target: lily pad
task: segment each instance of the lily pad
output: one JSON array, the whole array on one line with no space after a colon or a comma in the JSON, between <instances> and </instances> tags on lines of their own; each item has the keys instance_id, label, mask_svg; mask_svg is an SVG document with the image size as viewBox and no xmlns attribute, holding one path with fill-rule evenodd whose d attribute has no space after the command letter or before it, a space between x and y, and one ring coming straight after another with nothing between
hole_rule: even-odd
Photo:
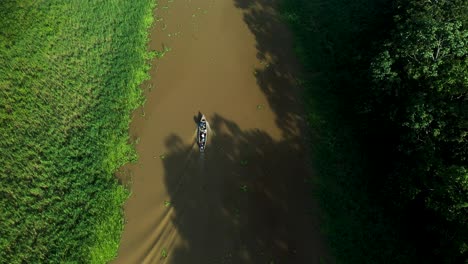
<instances>
[{"instance_id":1,"label":"lily pad","mask_svg":"<svg viewBox=\"0 0 468 264\"><path fill-rule=\"evenodd\" d=\"M163 258L167 258L168 254L166 249L164 247L161 252L161 257Z\"/></svg>"},{"instance_id":2,"label":"lily pad","mask_svg":"<svg viewBox=\"0 0 468 264\"><path fill-rule=\"evenodd\" d=\"M165 154L163 154L159 156L161 160L164 160L166 158Z\"/></svg>"},{"instance_id":3,"label":"lily pad","mask_svg":"<svg viewBox=\"0 0 468 264\"><path fill-rule=\"evenodd\" d=\"M165 201L164 203L165 207L169 207L171 204L171 202L169 201Z\"/></svg>"},{"instance_id":4,"label":"lily pad","mask_svg":"<svg viewBox=\"0 0 468 264\"><path fill-rule=\"evenodd\" d=\"M257 106L257 110L262 110L264 107L264 105L262 104L258 104Z\"/></svg>"},{"instance_id":5,"label":"lily pad","mask_svg":"<svg viewBox=\"0 0 468 264\"><path fill-rule=\"evenodd\" d=\"M246 185L242 185L240 188L243 192L247 192L248 190L247 186Z\"/></svg>"}]
</instances>

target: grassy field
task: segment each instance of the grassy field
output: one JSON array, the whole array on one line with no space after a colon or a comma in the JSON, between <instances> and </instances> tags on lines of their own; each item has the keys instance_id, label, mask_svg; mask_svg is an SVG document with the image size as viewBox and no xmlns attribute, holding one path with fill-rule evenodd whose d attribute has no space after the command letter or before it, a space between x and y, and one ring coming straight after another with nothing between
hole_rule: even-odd
<instances>
[{"instance_id":1,"label":"grassy field","mask_svg":"<svg viewBox=\"0 0 468 264\"><path fill-rule=\"evenodd\" d=\"M134 1L122 0L93 1L89 0L19 1L0 1L0 178L0 263L105 263L116 256L123 225L122 204L129 195L128 191L115 180L114 173L124 164L137 158L129 139L128 132L131 111L144 102L139 86L148 76L149 60L152 55L147 49L147 29L152 23L152 10L155 4L153 0Z\"/></svg>"}]
</instances>

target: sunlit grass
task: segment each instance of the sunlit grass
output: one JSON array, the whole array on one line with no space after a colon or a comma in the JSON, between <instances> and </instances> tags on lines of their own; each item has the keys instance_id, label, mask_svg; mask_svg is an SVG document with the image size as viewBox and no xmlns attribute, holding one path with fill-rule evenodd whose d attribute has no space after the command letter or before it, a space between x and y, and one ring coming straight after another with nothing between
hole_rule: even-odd
<instances>
[{"instance_id":1,"label":"sunlit grass","mask_svg":"<svg viewBox=\"0 0 468 264\"><path fill-rule=\"evenodd\" d=\"M122 205L128 195L128 191L118 184L114 176L115 171L124 164L136 160L136 154L129 142L128 129L131 111L144 102L139 85L148 78L149 60L152 54L147 51L147 30L153 23L152 10L155 4L153 0L133 1L104 1L76 0L38 1L0 1L0 133L2 137L0 144L0 181L0 263L106 263L116 256L123 225Z\"/></svg>"}]
</instances>

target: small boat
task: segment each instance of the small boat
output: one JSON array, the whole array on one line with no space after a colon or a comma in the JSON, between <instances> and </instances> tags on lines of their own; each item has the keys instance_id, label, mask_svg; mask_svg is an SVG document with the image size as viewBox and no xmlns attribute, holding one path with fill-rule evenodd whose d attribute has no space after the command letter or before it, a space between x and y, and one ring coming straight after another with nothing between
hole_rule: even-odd
<instances>
[{"instance_id":1,"label":"small boat","mask_svg":"<svg viewBox=\"0 0 468 264\"><path fill-rule=\"evenodd\" d=\"M207 138L207 131L208 133L207 127L207 123L206 119L204 115L203 114L199 122L198 126L197 141L199 146L200 152L204 152L206 146Z\"/></svg>"}]
</instances>

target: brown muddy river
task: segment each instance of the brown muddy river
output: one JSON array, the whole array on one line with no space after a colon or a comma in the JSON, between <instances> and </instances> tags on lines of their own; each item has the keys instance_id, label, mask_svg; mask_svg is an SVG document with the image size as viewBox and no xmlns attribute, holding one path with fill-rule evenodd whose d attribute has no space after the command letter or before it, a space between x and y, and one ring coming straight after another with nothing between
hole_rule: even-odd
<instances>
[{"instance_id":1,"label":"brown muddy river","mask_svg":"<svg viewBox=\"0 0 468 264\"><path fill-rule=\"evenodd\" d=\"M327 257L324 241L319 231L317 206L304 181L310 174L304 145L303 112L299 98L300 88L294 83L299 67L293 55L291 37L274 12L273 1L236 0L161 0L155 13L156 22L150 33L150 49L161 50L163 44L172 49L160 59L156 59L150 72L152 79L143 85L147 99L145 106L135 112L131 128L131 137L140 139L137 148L139 163L124 168L131 176L131 196L124 207L126 221L118 256L114 263L171 263L175 264L218 263L281 263L320 263L320 259ZM196 119L199 111L207 117L210 127L206 152L201 156L195 143Z\"/></svg>"}]
</instances>

